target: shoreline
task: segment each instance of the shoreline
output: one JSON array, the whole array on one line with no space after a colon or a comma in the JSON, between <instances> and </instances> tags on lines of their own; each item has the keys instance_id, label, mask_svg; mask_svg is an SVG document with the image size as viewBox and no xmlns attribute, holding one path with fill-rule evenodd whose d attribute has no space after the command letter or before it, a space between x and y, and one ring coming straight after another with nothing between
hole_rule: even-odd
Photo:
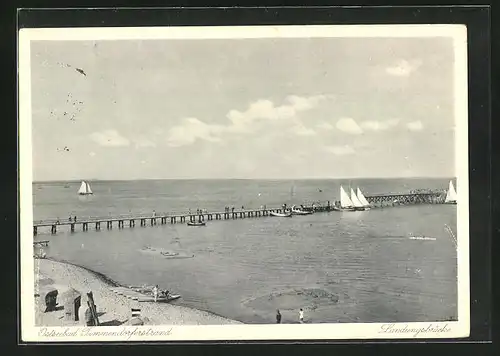
<instances>
[{"instance_id":1,"label":"shoreline","mask_svg":"<svg viewBox=\"0 0 500 356\"><path fill-rule=\"evenodd\" d=\"M126 287L126 286L115 281L109 277L102 273L96 271L84 266L73 263L63 259L60 259L52 257L46 257L45 260L47 260L55 262L72 266L76 268L79 268L84 270L92 274L97 278L106 284L112 287Z\"/></svg>"},{"instance_id":2,"label":"shoreline","mask_svg":"<svg viewBox=\"0 0 500 356\"><path fill-rule=\"evenodd\" d=\"M244 324L238 321L230 319L211 312L189 307L167 303L140 302L128 299L124 296L114 293L111 288L125 286L113 280L102 273L94 271L89 268L51 257L44 259L35 259L35 326L67 326L84 325L84 315L87 300L86 293L92 290L97 309L101 326L108 326L127 325L132 318L131 309L141 309L141 317L146 325L211 325ZM71 288L75 289L83 296L79 313L79 321L64 320L64 312L62 294ZM42 294L49 289L57 289L59 294L57 298L58 310L44 313L45 305Z\"/></svg>"}]
</instances>

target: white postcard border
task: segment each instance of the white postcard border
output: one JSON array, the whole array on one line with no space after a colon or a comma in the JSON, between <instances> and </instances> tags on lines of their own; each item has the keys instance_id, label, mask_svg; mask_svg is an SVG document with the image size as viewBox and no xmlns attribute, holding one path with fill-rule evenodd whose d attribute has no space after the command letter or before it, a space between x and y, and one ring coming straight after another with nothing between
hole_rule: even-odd
<instances>
[{"instance_id":1,"label":"white postcard border","mask_svg":"<svg viewBox=\"0 0 500 356\"><path fill-rule=\"evenodd\" d=\"M21 247L20 255L21 269L21 339L26 342L115 341L146 341L237 340L302 340L436 338L455 338L468 336L470 331L469 256L469 210L468 203L468 143L467 68L467 28L462 25L321 25L311 26L165 27L115 28L66 28L20 29L18 38L19 118L20 229ZM312 324L193 326L163 326L36 327L34 313L34 261L32 255L33 223L32 180L31 99L30 42L36 40L105 40L150 39L213 39L248 38L296 38L301 37L386 37L399 38L422 37L450 37L454 39L455 59L455 116L456 120L455 145L458 204L457 205L458 321L450 322Z\"/></svg>"}]
</instances>

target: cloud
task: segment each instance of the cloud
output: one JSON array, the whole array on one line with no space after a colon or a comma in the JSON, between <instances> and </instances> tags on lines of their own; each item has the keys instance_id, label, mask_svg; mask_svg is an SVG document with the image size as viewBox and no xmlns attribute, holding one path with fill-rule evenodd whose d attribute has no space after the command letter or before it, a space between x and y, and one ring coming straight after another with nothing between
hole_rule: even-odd
<instances>
[{"instance_id":1,"label":"cloud","mask_svg":"<svg viewBox=\"0 0 500 356\"><path fill-rule=\"evenodd\" d=\"M89 152L89 156L93 157L97 154L95 152Z\"/></svg>"},{"instance_id":2,"label":"cloud","mask_svg":"<svg viewBox=\"0 0 500 356\"><path fill-rule=\"evenodd\" d=\"M228 112L227 117L232 124L226 128L230 131L241 132L251 131L252 124L260 120L280 120L293 118L300 112L310 110L318 106L321 101L332 97L329 95L318 95L306 97L292 95L285 98L283 105L275 106L273 102L269 100L258 100L250 104L247 110L245 111L232 110Z\"/></svg>"},{"instance_id":3,"label":"cloud","mask_svg":"<svg viewBox=\"0 0 500 356\"><path fill-rule=\"evenodd\" d=\"M266 121L290 123L294 134L302 136L310 136L317 133L313 130L305 127L297 116L299 112L310 110L316 107L323 101L333 96L329 95L317 95L305 97L301 97L296 95L291 95L286 97L282 105L276 106L272 101L265 99L260 99L250 103L246 111L230 110L225 117L230 121L226 125L214 124L208 124L196 118L191 118L183 119L180 124L171 128L168 132L167 138L168 144L172 147L178 147L192 144L198 139L210 142L222 142L222 136L229 134L249 134L253 133L259 129L261 123Z\"/></svg>"},{"instance_id":4,"label":"cloud","mask_svg":"<svg viewBox=\"0 0 500 356\"><path fill-rule=\"evenodd\" d=\"M200 139L212 142L221 142L220 138L214 135L221 130L220 126L207 124L195 118L185 118L181 124L173 127L168 131L167 142L170 147L178 147L191 144Z\"/></svg>"},{"instance_id":5,"label":"cloud","mask_svg":"<svg viewBox=\"0 0 500 356\"><path fill-rule=\"evenodd\" d=\"M329 123L325 122L323 122L319 124L318 123L317 128L325 130L333 130L334 128L334 126Z\"/></svg>"},{"instance_id":6,"label":"cloud","mask_svg":"<svg viewBox=\"0 0 500 356\"><path fill-rule=\"evenodd\" d=\"M161 135L165 133L163 132L165 132L163 128L159 127L155 127L151 130L152 132L152 133L156 135Z\"/></svg>"},{"instance_id":7,"label":"cloud","mask_svg":"<svg viewBox=\"0 0 500 356\"><path fill-rule=\"evenodd\" d=\"M391 119L383 121L378 121L374 120L364 121L360 123L360 127L365 130L378 131L382 131L390 129L394 127L399 123L399 119Z\"/></svg>"},{"instance_id":8,"label":"cloud","mask_svg":"<svg viewBox=\"0 0 500 356\"><path fill-rule=\"evenodd\" d=\"M355 152L355 150L351 147L347 145L343 145L345 146L330 146L326 147L326 150L336 155L345 155L354 154Z\"/></svg>"},{"instance_id":9,"label":"cloud","mask_svg":"<svg viewBox=\"0 0 500 356\"><path fill-rule=\"evenodd\" d=\"M415 121L407 124L407 128L411 131L419 131L423 130L423 125L421 121Z\"/></svg>"},{"instance_id":10,"label":"cloud","mask_svg":"<svg viewBox=\"0 0 500 356\"><path fill-rule=\"evenodd\" d=\"M299 124L299 125L294 126L291 128L291 132L299 136L312 136L316 135L316 131Z\"/></svg>"},{"instance_id":11,"label":"cloud","mask_svg":"<svg viewBox=\"0 0 500 356\"><path fill-rule=\"evenodd\" d=\"M358 125L354 119L350 118L342 118L337 121L336 127L340 130L347 133L352 134L359 134L363 133L363 131L359 125Z\"/></svg>"},{"instance_id":12,"label":"cloud","mask_svg":"<svg viewBox=\"0 0 500 356\"><path fill-rule=\"evenodd\" d=\"M419 68L421 64L422 64L420 60L415 60L411 62L410 62L406 60L400 60L398 63L393 66L387 67L386 69L386 73L393 76L403 77L407 77L408 76Z\"/></svg>"},{"instance_id":13,"label":"cloud","mask_svg":"<svg viewBox=\"0 0 500 356\"><path fill-rule=\"evenodd\" d=\"M115 130L106 130L99 132L95 132L90 134L90 138L101 146L110 147L130 146L130 141L126 138L122 136Z\"/></svg>"},{"instance_id":14,"label":"cloud","mask_svg":"<svg viewBox=\"0 0 500 356\"><path fill-rule=\"evenodd\" d=\"M138 138L133 140L136 149L137 148L143 148L152 147L156 147L156 144L152 141L146 138L142 137Z\"/></svg>"}]
</instances>

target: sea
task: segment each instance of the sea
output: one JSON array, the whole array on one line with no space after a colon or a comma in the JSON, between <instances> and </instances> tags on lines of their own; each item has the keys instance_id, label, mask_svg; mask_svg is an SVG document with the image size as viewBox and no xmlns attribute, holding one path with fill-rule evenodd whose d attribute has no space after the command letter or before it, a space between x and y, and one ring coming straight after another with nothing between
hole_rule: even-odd
<instances>
[{"instance_id":1,"label":"sea","mask_svg":"<svg viewBox=\"0 0 500 356\"><path fill-rule=\"evenodd\" d=\"M444 321L457 319L457 260L456 247L445 226L450 227L456 235L456 205L414 205L380 208L357 212L323 212L290 218L266 217L207 222L204 227L191 227L181 223L141 227L137 221L136 227L107 230L104 223L97 232L92 224L86 233L79 225L72 234L68 226L60 226L56 235L50 235L50 228L40 228L35 240L50 240L49 246L43 248L48 257L76 264L100 273L123 285L157 285L183 297L173 303L208 311L232 319L251 324L274 323L277 308L281 311L283 323L298 323L298 309L303 308L307 323ZM158 214L202 210L223 211L226 206L246 209L317 203L339 200L340 184L346 188L359 186L365 195L406 193L418 189L434 189L447 190L449 179L406 179L304 180L172 180L89 181L94 195L81 197L77 194L81 181L33 183L33 204L34 220L55 219L66 221L73 215L79 219L125 215ZM167 258L158 251L176 252L185 258ZM411 239L415 236L426 236L425 240Z\"/></svg>"}]
</instances>

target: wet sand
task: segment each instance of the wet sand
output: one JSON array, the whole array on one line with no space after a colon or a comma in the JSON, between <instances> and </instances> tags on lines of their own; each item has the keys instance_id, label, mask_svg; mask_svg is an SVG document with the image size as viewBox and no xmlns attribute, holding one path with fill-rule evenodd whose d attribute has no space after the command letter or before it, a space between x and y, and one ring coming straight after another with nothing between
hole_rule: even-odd
<instances>
[{"instance_id":1,"label":"wet sand","mask_svg":"<svg viewBox=\"0 0 500 356\"><path fill-rule=\"evenodd\" d=\"M106 326L128 325L132 318L131 308L141 308L141 316L144 320L146 325L210 325L241 324L240 322L221 317L211 313L191 308L165 303L138 302L116 294L110 289L117 284L103 276L78 266L46 259L35 259L35 326L61 326L84 325L85 321L83 316L86 309L87 293L92 290L100 324ZM74 288L82 294L82 306L79 311L80 321L65 321L61 295L70 288ZM59 293L57 298L58 310L45 313L45 303L43 299L43 292L52 288L57 289Z\"/></svg>"}]
</instances>

